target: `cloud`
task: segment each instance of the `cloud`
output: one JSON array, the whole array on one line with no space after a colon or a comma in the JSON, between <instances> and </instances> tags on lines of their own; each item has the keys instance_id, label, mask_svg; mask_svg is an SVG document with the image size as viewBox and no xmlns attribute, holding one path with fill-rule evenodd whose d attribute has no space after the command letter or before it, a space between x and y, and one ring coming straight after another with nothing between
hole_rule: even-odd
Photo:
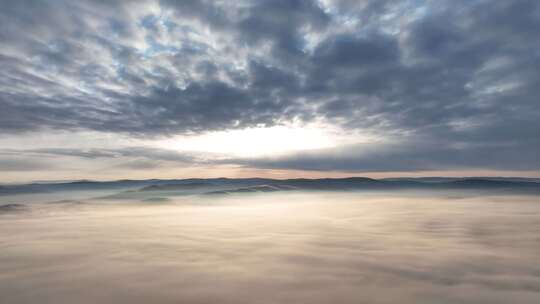
<instances>
[{"instance_id":1,"label":"cloud","mask_svg":"<svg viewBox=\"0 0 540 304\"><path fill-rule=\"evenodd\" d=\"M24 150L10 149L6 149L0 150L0 155L16 155L37 156L41 155L74 157L90 159L109 158L117 158L119 159L127 157L143 158L149 160L162 161L189 162L195 161L196 157L192 154L188 153L184 153L163 149L138 146L133 146L129 147L114 148L100 149L53 148L28 149Z\"/></svg>"},{"instance_id":2,"label":"cloud","mask_svg":"<svg viewBox=\"0 0 540 304\"><path fill-rule=\"evenodd\" d=\"M238 2L190 1L121 1L103 2L81 1L30 2L24 5L14 1L4 2L0 18L0 37L4 43L0 52L0 134L89 130L135 136L154 137L265 125L269 126L293 121L308 122L323 120L351 131L369 131L387 139L406 134L409 141L393 148L395 158L382 163L396 163L412 154L427 157L425 165L412 167L457 166L466 165L495 168L523 168L527 160L537 169L538 159L527 155L540 152L536 131L540 128L540 110L536 97L540 92L539 56L536 50L540 47L535 30L540 27L540 5L535 1L522 0L509 2L477 1L327 1L242 1ZM370 160L364 155L357 164L349 159L342 161L362 169ZM516 158L516 150L529 151L523 161ZM441 142L449 149L433 151ZM493 162L486 162L485 153L493 155ZM411 167L403 162L392 167ZM455 146L475 147L455 150ZM418 141L432 141L415 146Z\"/></svg>"},{"instance_id":3,"label":"cloud","mask_svg":"<svg viewBox=\"0 0 540 304\"><path fill-rule=\"evenodd\" d=\"M116 168L133 169L166 168L184 166L210 166L229 165L246 168L273 169L289 169L307 171L333 171L357 173L366 172L402 172L452 170L458 169L471 170L488 169L506 171L518 170L525 171L540 171L540 159L536 152L516 143L508 144L493 143L489 146L464 142L448 142L442 139L432 138L411 138L395 138L382 142L355 144L319 149L303 150L272 156L246 157L232 157L225 154L208 153L197 151L181 151L141 146L129 146L113 148L88 149L68 148L12 149L0 149L0 156L9 159L15 156L28 160L20 162L22 167L40 161L43 157L62 158L66 157L91 161L113 161Z\"/></svg>"},{"instance_id":4,"label":"cloud","mask_svg":"<svg viewBox=\"0 0 540 304\"><path fill-rule=\"evenodd\" d=\"M72 303L88 297L86 302L143 303L153 302L166 303L254 303L330 303L338 298L340 303L440 303L507 303L510 297L515 304L536 303L540 289L540 267L538 260L540 226L537 198L531 196L493 197L476 193L460 194L459 200L443 195L421 192L396 194L328 193L324 194L290 193L205 198L194 196L170 196L166 205L140 201L141 197L115 202L84 200L76 204L26 204L32 212L2 218L0 239L5 245L1 257L0 291L6 301L34 303L45 297L54 303ZM18 292L22 289L33 292Z\"/></svg>"},{"instance_id":5,"label":"cloud","mask_svg":"<svg viewBox=\"0 0 540 304\"><path fill-rule=\"evenodd\" d=\"M496 144L492 146L477 145L464 143L456 144L432 138L428 140L415 140L415 139L373 144L361 144L317 150L303 151L287 155L259 158L218 160L218 162L226 162L238 164L243 166L270 169L289 169L319 171L336 171L356 173L361 172L404 172L450 170L458 169L469 170L488 169L505 171L506 170L536 171L540 170L540 159L536 151L527 149L518 145L508 145Z\"/></svg>"},{"instance_id":6,"label":"cloud","mask_svg":"<svg viewBox=\"0 0 540 304\"><path fill-rule=\"evenodd\" d=\"M54 168L51 165L41 160L29 159L14 156L12 157L6 157L0 158L0 171L5 172L35 171L48 170Z\"/></svg>"}]
</instances>

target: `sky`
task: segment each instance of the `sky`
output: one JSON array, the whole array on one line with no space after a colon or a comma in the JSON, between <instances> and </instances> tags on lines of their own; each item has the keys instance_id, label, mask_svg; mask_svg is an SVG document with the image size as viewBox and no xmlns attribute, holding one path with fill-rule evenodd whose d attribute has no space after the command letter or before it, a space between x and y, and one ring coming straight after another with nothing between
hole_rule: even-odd
<instances>
[{"instance_id":1,"label":"sky","mask_svg":"<svg viewBox=\"0 0 540 304\"><path fill-rule=\"evenodd\" d=\"M79 179L221 177L323 177L356 176L540 176L540 38L540 2L533 0L496 1L476 0L331 0L309 1L284 0L252 1L67 1L1 1L0 19L0 182Z\"/></svg>"}]
</instances>

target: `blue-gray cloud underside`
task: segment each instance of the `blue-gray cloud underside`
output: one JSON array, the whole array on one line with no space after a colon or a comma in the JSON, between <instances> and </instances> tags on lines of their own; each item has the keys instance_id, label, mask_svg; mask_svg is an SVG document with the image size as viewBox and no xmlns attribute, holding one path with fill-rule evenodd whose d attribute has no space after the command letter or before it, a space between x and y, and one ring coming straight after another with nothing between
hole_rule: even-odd
<instances>
[{"instance_id":1,"label":"blue-gray cloud underside","mask_svg":"<svg viewBox=\"0 0 540 304\"><path fill-rule=\"evenodd\" d=\"M483 169L533 171L540 170L537 152L530 150L517 150L513 147L494 149L482 146L454 147L434 141L418 141L410 143L399 143L372 145L368 144L353 145L336 148L302 151L291 154L272 157L234 158L209 154L178 152L156 148L140 147L130 147L115 149L45 149L23 150L5 149L0 154L0 162L3 158L16 156L20 158L16 164L11 164L5 171L13 171L13 169L40 170L44 167L37 166L35 160L44 156L53 157L69 157L90 160L118 160L117 168L136 169L163 168L197 165L203 166L222 165L232 165L249 168L270 169L288 169L314 171L371 172L392 172Z\"/></svg>"},{"instance_id":2,"label":"blue-gray cloud underside","mask_svg":"<svg viewBox=\"0 0 540 304\"><path fill-rule=\"evenodd\" d=\"M540 3L536 1L344 1L283 1L204 1L103 1L4 1L0 13L0 133L49 132L56 130L89 130L149 137L273 124L295 120L306 122L322 119L352 131L363 130L401 140L376 146L301 153L279 158L230 161L248 166L318 170L356 170L379 171L441 169L469 167L509 170L538 170L540 166L540 108L538 100L540 84L540 41L537 34L540 27ZM160 10L149 9L151 3Z\"/></svg>"}]
</instances>

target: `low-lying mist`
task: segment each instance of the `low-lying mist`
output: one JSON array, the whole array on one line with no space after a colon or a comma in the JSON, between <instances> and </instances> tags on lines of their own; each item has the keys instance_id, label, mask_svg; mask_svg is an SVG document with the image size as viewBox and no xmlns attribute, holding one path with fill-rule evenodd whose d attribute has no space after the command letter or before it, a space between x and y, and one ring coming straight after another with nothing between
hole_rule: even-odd
<instances>
[{"instance_id":1,"label":"low-lying mist","mask_svg":"<svg viewBox=\"0 0 540 304\"><path fill-rule=\"evenodd\" d=\"M457 191L318 192L308 191L289 191L273 193L239 193L223 195L145 196L130 193L128 198L103 197L84 200L74 192L65 193L62 200L5 205L0 214L0 303L262 303L534 303L540 302L540 198L534 195L502 195Z\"/></svg>"}]
</instances>

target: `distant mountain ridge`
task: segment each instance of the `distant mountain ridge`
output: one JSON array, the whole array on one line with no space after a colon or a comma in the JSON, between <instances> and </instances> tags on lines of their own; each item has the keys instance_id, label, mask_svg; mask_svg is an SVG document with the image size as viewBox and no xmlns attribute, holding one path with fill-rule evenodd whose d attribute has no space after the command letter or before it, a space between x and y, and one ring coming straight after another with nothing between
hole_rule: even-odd
<instances>
[{"instance_id":1,"label":"distant mountain ridge","mask_svg":"<svg viewBox=\"0 0 540 304\"><path fill-rule=\"evenodd\" d=\"M201 181L197 182L192 182L178 184L176 183L174 184L163 184L146 186L138 190L141 191L170 191L183 190L196 189L215 186L215 184Z\"/></svg>"},{"instance_id":2,"label":"distant mountain ridge","mask_svg":"<svg viewBox=\"0 0 540 304\"><path fill-rule=\"evenodd\" d=\"M481 180L500 181L523 182L535 182L540 183L540 178L520 177L395 177L391 178L384 178L380 180L387 181L410 181L433 182L449 182L463 180Z\"/></svg>"},{"instance_id":3,"label":"distant mountain ridge","mask_svg":"<svg viewBox=\"0 0 540 304\"><path fill-rule=\"evenodd\" d=\"M17 185L6 185L0 186L0 195L8 195L34 193L45 193L61 191L100 190L138 191L142 192L153 191L180 191L201 189L203 190L208 188L208 192L220 191L229 193L242 192L257 192L257 188L252 187L260 187L259 192L266 192L262 189L281 191L293 189L302 190L382 190L405 189L504 189L540 191L540 179L516 178L452 178L438 177L416 178L397 178L375 179L364 177L351 177L347 178L331 178L311 179L299 178L282 180L262 178L214 178L204 179L200 178L164 180L158 179L138 180L98 181L83 181L47 183L37 183Z\"/></svg>"}]
</instances>

